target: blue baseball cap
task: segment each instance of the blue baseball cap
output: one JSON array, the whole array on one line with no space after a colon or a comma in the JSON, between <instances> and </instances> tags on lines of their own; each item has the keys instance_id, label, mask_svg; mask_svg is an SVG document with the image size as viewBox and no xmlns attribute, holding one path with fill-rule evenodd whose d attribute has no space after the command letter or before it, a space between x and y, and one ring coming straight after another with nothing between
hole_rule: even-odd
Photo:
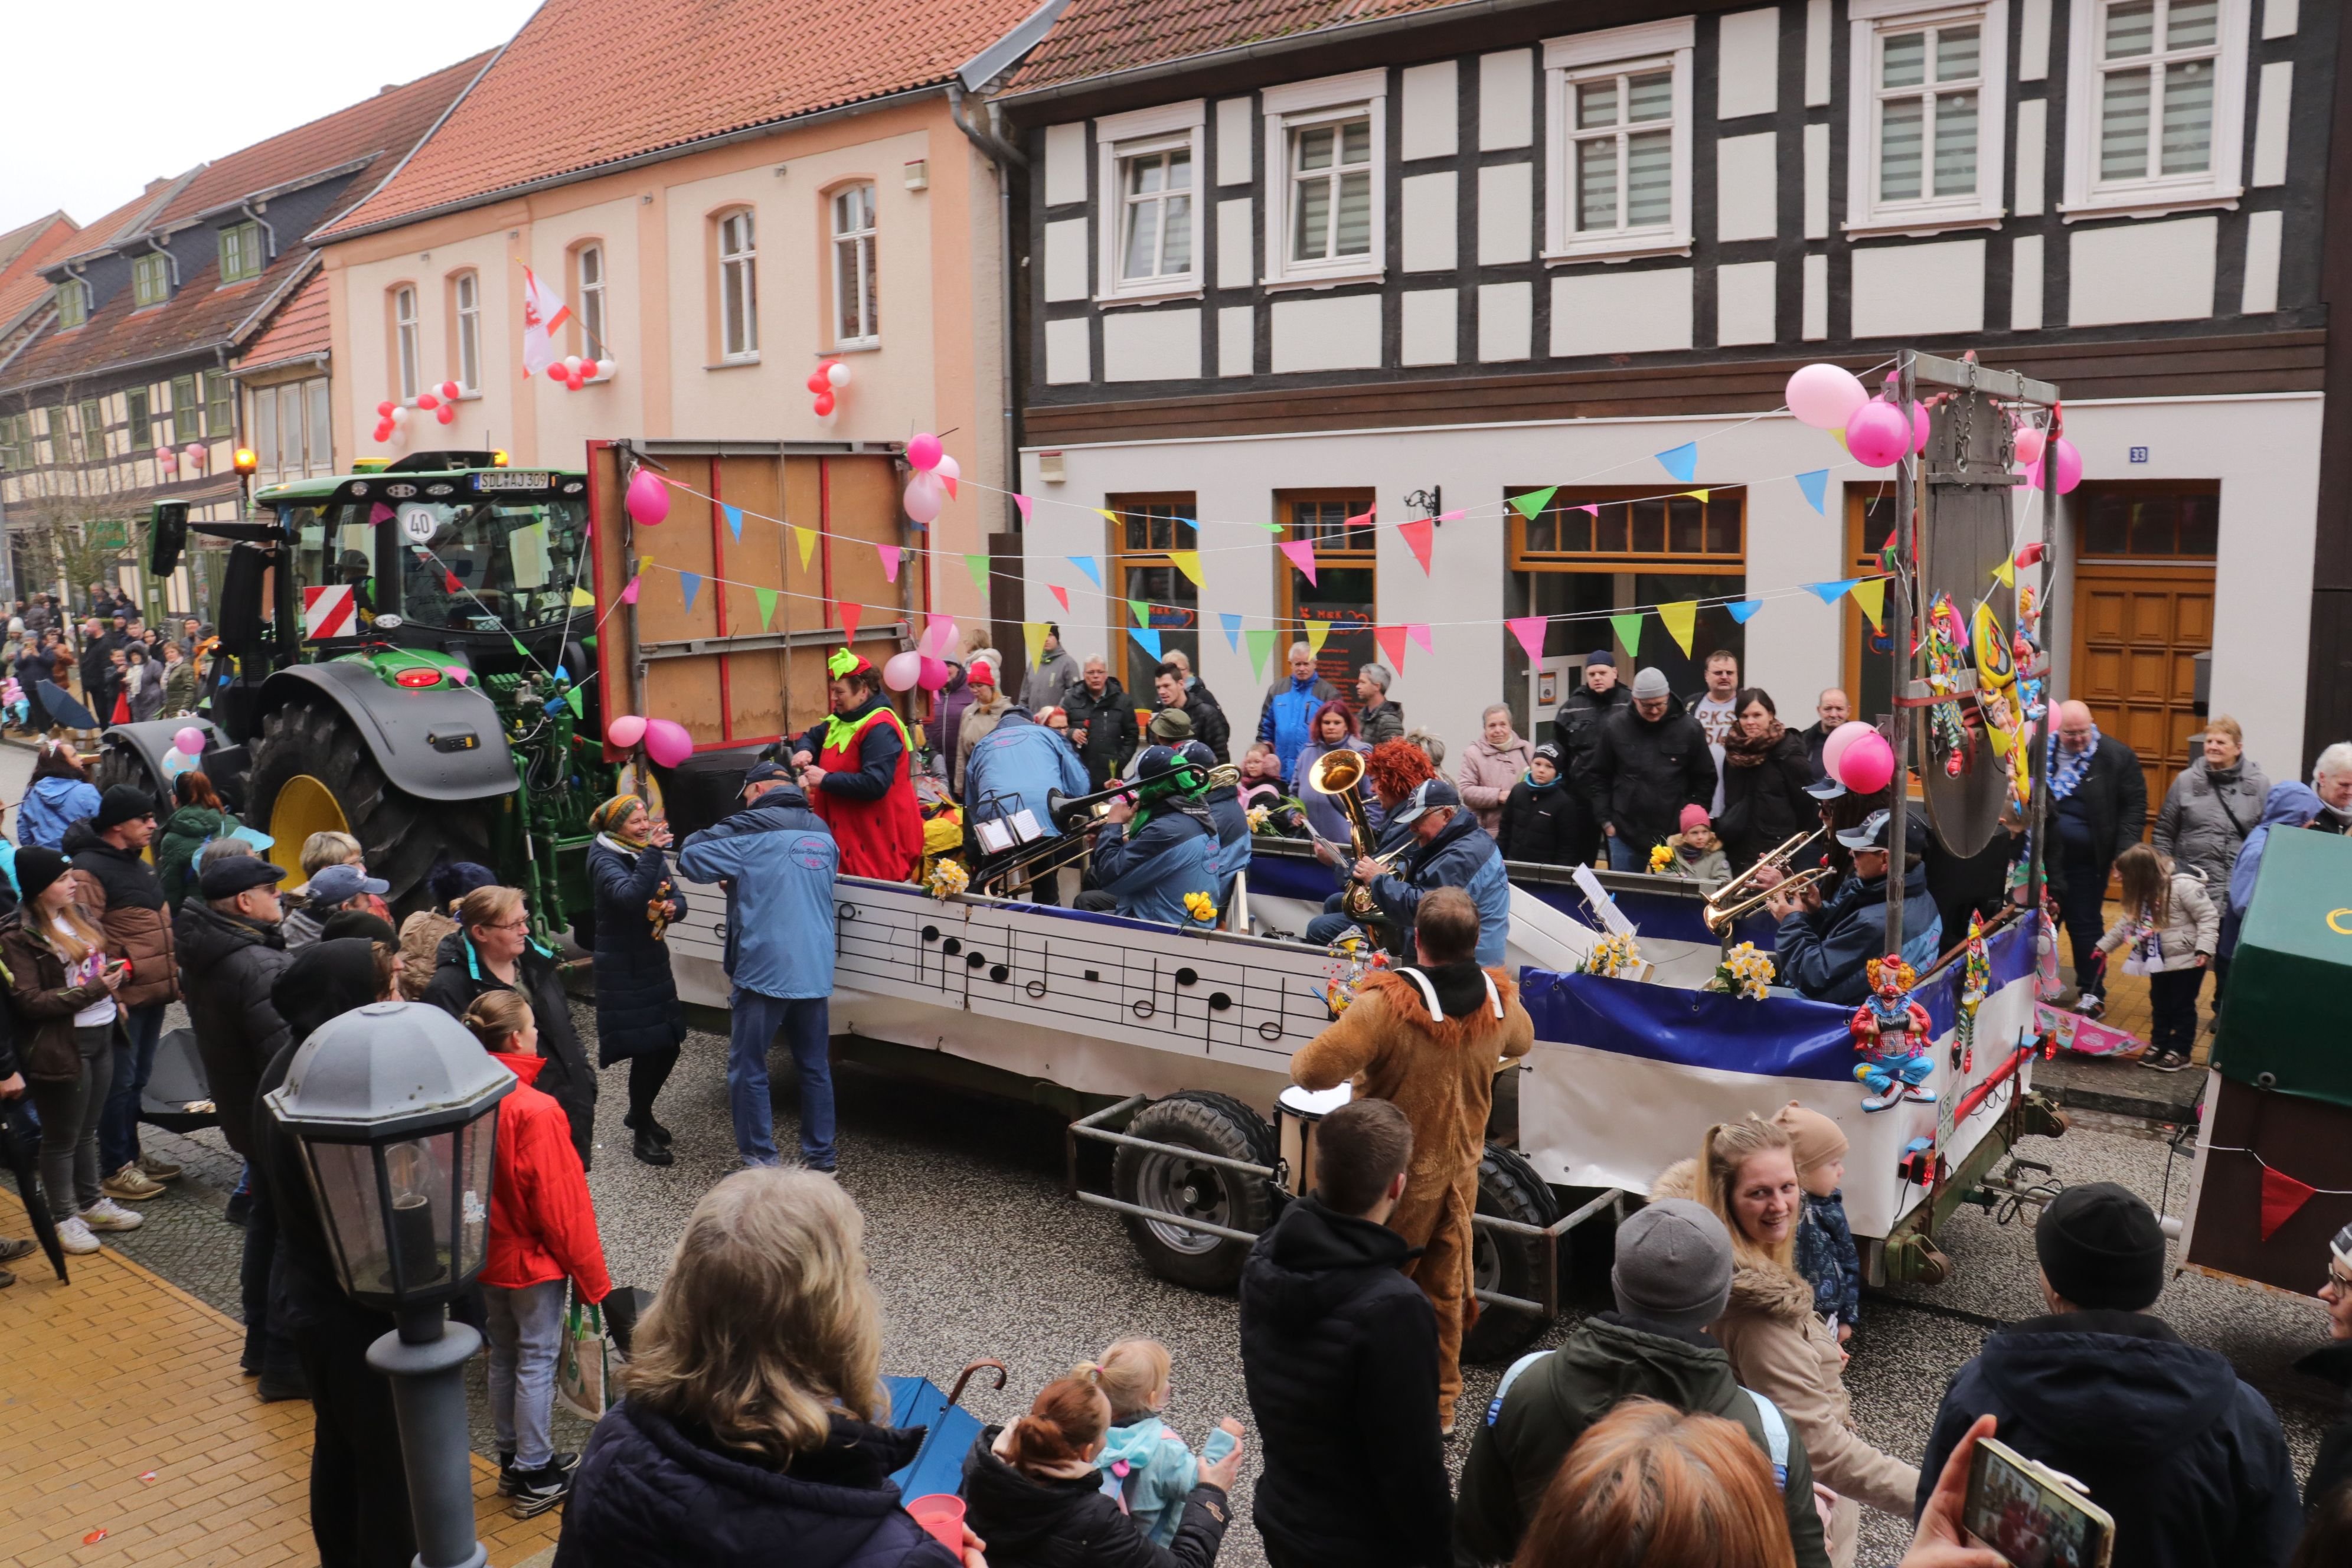
<instances>
[{"instance_id":1,"label":"blue baseball cap","mask_svg":"<svg viewBox=\"0 0 2352 1568\"><path fill-rule=\"evenodd\" d=\"M1411 825L1430 811L1444 808L1459 808L1463 804L1459 792L1453 784L1442 778L1433 778L1420 784L1391 819L1402 825Z\"/></svg>"}]
</instances>

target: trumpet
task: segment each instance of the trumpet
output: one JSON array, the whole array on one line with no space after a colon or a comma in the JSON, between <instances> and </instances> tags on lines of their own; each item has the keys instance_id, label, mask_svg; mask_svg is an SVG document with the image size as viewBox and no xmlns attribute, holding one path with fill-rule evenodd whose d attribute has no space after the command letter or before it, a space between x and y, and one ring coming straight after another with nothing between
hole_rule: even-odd
<instances>
[{"instance_id":1,"label":"trumpet","mask_svg":"<svg viewBox=\"0 0 2352 1568\"><path fill-rule=\"evenodd\" d=\"M1387 869L1392 868L1402 848L1382 856L1373 854L1369 821L1359 795L1366 766L1362 753L1343 749L1325 752L1309 767L1304 779L1309 788L1332 798L1349 822L1352 859L1371 858ZM1351 917L1363 921L1378 914L1378 907L1365 886L1349 880L1342 910Z\"/></svg>"},{"instance_id":2,"label":"trumpet","mask_svg":"<svg viewBox=\"0 0 2352 1568\"><path fill-rule=\"evenodd\" d=\"M1794 836L1759 858L1752 866L1717 889L1707 900L1702 916L1706 929L1720 939L1727 935L1737 920L1763 904L1776 894L1798 889L1832 875L1830 867L1819 866L1790 873L1789 867L1794 859L1826 831L1818 826L1810 832ZM1768 888L1759 880L1767 870L1781 872L1781 879Z\"/></svg>"}]
</instances>

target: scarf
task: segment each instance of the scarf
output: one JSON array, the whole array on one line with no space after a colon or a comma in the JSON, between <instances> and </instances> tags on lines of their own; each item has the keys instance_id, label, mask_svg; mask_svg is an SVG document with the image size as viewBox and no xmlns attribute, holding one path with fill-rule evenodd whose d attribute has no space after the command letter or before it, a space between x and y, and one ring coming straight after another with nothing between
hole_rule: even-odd
<instances>
[{"instance_id":1,"label":"scarf","mask_svg":"<svg viewBox=\"0 0 2352 1568\"><path fill-rule=\"evenodd\" d=\"M609 838L616 847L641 851L649 842L649 826L634 835L624 833L621 825L645 803L641 797L631 794L624 794L608 799L594 809L589 816L588 825L595 832Z\"/></svg>"},{"instance_id":2,"label":"scarf","mask_svg":"<svg viewBox=\"0 0 2352 1568\"><path fill-rule=\"evenodd\" d=\"M2052 730L2047 747L2052 800L2063 800L2070 797L2083 781L2100 743L2100 735L2095 722L2092 729L2089 744L2081 752L2068 752L2062 747L2056 730Z\"/></svg>"},{"instance_id":3,"label":"scarf","mask_svg":"<svg viewBox=\"0 0 2352 1568\"><path fill-rule=\"evenodd\" d=\"M1774 718L1766 735L1750 737L1742 727L1736 726L1721 743L1729 765L1752 769L1763 763L1787 732L1785 725Z\"/></svg>"}]
</instances>

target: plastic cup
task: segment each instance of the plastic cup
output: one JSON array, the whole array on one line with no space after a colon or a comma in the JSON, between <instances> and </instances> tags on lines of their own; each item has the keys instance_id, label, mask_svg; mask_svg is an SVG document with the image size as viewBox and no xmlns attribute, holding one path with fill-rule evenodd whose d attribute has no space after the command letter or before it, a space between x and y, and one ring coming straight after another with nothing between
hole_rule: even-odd
<instances>
[{"instance_id":1,"label":"plastic cup","mask_svg":"<svg viewBox=\"0 0 2352 1568\"><path fill-rule=\"evenodd\" d=\"M961 1553L966 1505L964 1500L953 1494L929 1494L911 1500L905 1505L908 1513L932 1536L951 1552Z\"/></svg>"}]
</instances>

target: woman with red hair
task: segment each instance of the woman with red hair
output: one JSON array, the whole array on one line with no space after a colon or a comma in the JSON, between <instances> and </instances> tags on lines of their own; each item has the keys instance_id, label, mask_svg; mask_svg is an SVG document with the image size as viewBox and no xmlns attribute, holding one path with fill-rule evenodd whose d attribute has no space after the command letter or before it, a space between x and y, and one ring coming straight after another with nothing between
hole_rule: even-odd
<instances>
[{"instance_id":1,"label":"woman with red hair","mask_svg":"<svg viewBox=\"0 0 2352 1568\"><path fill-rule=\"evenodd\" d=\"M1795 1568L1795 1555L1781 1500L1767 1458L1739 1425L1719 1416L1683 1413L1657 1401L1633 1396L1587 1429L1555 1473L1515 1561L1515 1568L1585 1568L1589 1565L1639 1563L1643 1568Z\"/></svg>"}]
</instances>

